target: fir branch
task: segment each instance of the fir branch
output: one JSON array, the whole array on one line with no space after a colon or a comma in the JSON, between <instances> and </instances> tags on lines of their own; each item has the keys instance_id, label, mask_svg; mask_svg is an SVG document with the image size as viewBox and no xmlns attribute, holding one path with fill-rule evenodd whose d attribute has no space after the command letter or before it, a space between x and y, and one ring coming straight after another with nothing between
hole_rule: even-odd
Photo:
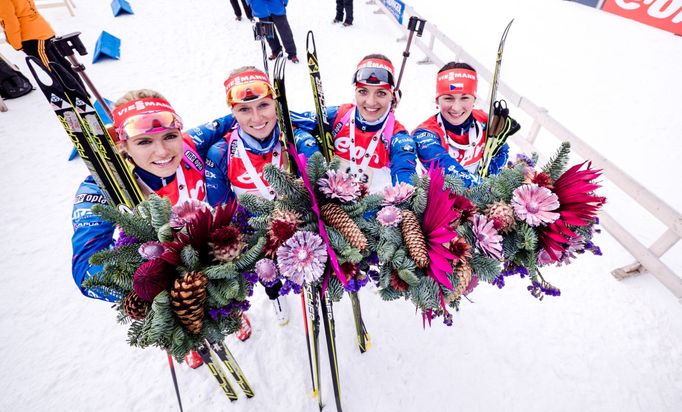
<instances>
[{"instance_id":1,"label":"fir branch","mask_svg":"<svg viewBox=\"0 0 682 412\"><path fill-rule=\"evenodd\" d=\"M341 208L352 218L355 218L362 215L366 209L365 204L361 201L357 201L359 202L355 202L340 204Z\"/></svg>"},{"instance_id":2,"label":"fir branch","mask_svg":"<svg viewBox=\"0 0 682 412\"><path fill-rule=\"evenodd\" d=\"M490 182L493 194L496 200L500 200L509 203L513 195L514 190L523 184L525 171L525 164L520 163L511 168L506 168L498 175L490 178Z\"/></svg>"},{"instance_id":3,"label":"fir branch","mask_svg":"<svg viewBox=\"0 0 682 412\"><path fill-rule=\"evenodd\" d=\"M181 260L186 268L190 271L196 271L200 263L199 254L191 245L185 245L182 249L180 253Z\"/></svg>"},{"instance_id":4,"label":"fir branch","mask_svg":"<svg viewBox=\"0 0 682 412\"><path fill-rule=\"evenodd\" d=\"M267 231L269 226L271 216L269 215L259 215L250 217L248 220L249 225L256 231Z\"/></svg>"},{"instance_id":5,"label":"fir branch","mask_svg":"<svg viewBox=\"0 0 682 412\"><path fill-rule=\"evenodd\" d=\"M391 301L396 300L402 297L403 295L402 293L396 290L389 286L390 287L386 287L379 290L379 294L383 300L387 301Z\"/></svg>"},{"instance_id":6,"label":"fir branch","mask_svg":"<svg viewBox=\"0 0 682 412\"><path fill-rule=\"evenodd\" d=\"M465 186L463 182L459 176L451 174L446 173L444 177L444 189L449 190L453 192L458 194L462 194L465 190Z\"/></svg>"},{"instance_id":7,"label":"fir branch","mask_svg":"<svg viewBox=\"0 0 682 412\"><path fill-rule=\"evenodd\" d=\"M154 228L142 217L138 215L120 211L113 207L108 205L99 205L93 205L92 212L100 216L105 220L117 224L128 236L133 236L142 242L157 240L157 234Z\"/></svg>"},{"instance_id":8,"label":"fir branch","mask_svg":"<svg viewBox=\"0 0 682 412\"><path fill-rule=\"evenodd\" d=\"M542 171L548 173L553 180L557 180L565 170L565 167L569 159L570 151L570 142L562 142L559 148L556 153L548 162L542 169Z\"/></svg>"},{"instance_id":9,"label":"fir branch","mask_svg":"<svg viewBox=\"0 0 682 412\"><path fill-rule=\"evenodd\" d=\"M377 255L380 261L386 263L384 264L389 265L398 247L396 244L390 242L382 241L377 248Z\"/></svg>"},{"instance_id":10,"label":"fir branch","mask_svg":"<svg viewBox=\"0 0 682 412\"><path fill-rule=\"evenodd\" d=\"M148 200L150 217L150 222L153 228L157 230L162 226L169 222L171 214L171 206L170 199L166 197L161 197L155 194L151 194Z\"/></svg>"},{"instance_id":11,"label":"fir branch","mask_svg":"<svg viewBox=\"0 0 682 412\"><path fill-rule=\"evenodd\" d=\"M384 200L383 195L379 194L370 194L362 199L360 202L362 203L367 211L375 211L380 208Z\"/></svg>"},{"instance_id":12,"label":"fir branch","mask_svg":"<svg viewBox=\"0 0 682 412\"><path fill-rule=\"evenodd\" d=\"M221 307L227 305L231 300L236 299L241 296L240 289L240 285L238 279L232 279L220 282L209 282L207 287L208 297L208 306L213 307Z\"/></svg>"},{"instance_id":13,"label":"fir branch","mask_svg":"<svg viewBox=\"0 0 682 412\"><path fill-rule=\"evenodd\" d=\"M260 258L264 248L266 241L265 237L260 237L255 245L246 251L240 254L239 258L234 262L234 267L236 271L242 271L249 267L255 265L256 261Z\"/></svg>"},{"instance_id":14,"label":"fir branch","mask_svg":"<svg viewBox=\"0 0 682 412\"><path fill-rule=\"evenodd\" d=\"M364 257L360 251L354 247L348 246L349 247L345 248L341 251L341 255L347 261L357 264L361 262L364 258Z\"/></svg>"},{"instance_id":15,"label":"fir branch","mask_svg":"<svg viewBox=\"0 0 682 412\"><path fill-rule=\"evenodd\" d=\"M267 164L264 169L263 175L271 187L275 189L277 193L281 197L285 197L296 203L303 202L310 205L310 197L300 180L296 180L294 179L284 171L271 164Z\"/></svg>"},{"instance_id":16,"label":"fir branch","mask_svg":"<svg viewBox=\"0 0 682 412\"><path fill-rule=\"evenodd\" d=\"M437 309L440 307L438 298L440 289L433 279L429 277L422 277L418 286L411 288L411 296L413 303L423 310L433 309Z\"/></svg>"},{"instance_id":17,"label":"fir branch","mask_svg":"<svg viewBox=\"0 0 682 412\"><path fill-rule=\"evenodd\" d=\"M480 185L465 190L464 195L471 201L480 209L485 209L487 205L492 204L495 200L490 183L490 178L486 178Z\"/></svg>"},{"instance_id":18,"label":"fir branch","mask_svg":"<svg viewBox=\"0 0 682 412\"><path fill-rule=\"evenodd\" d=\"M315 186L317 185L317 181L321 178L325 177L326 173L329 168L325 160L323 155L319 152L315 152L307 161L306 169L310 182Z\"/></svg>"},{"instance_id":19,"label":"fir branch","mask_svg":"<svg viewBox=\"0 0 682 412\"><path fill-rule=\"evenodd\" d=\"M206 268L202 271L207 278L211 280L220 280L231 279L235 277L239 274L235 267L235 263L231 262L228 262L223 264L211 266Z\"/></svg>"},{"instance_id":20,"label":"fir branch","mask_svg":"<svg viewBox=\"0 0 682 412\"><path fill-rule=\"evenodd\" d=\"M244 207L247 211L253 215L270 215L274 209L275 203L269 200L250 193L240 194L238 198L240 205Z\"/></svg>"},{"instance_id":21,"label":"fir branch","mask_svg":"<svg viewBox=\"0 0 682 412\"><path fill-rule=\"evenodd\" d=\"M538 243L538 239L537 234L534 228L524 222L517 222L517 226L516 231L518 238L518 247L525 250L532 252L536 250Z\"/></svg>"},{"instance_id":22,"label":"fir branch","mask_svg":"<svg viewBox=\"0 0 682 412\"><path fill-rule=\"evenodd\" d=\"M472 270L478 277L481 281L491 282L498 276L501 271L501 263L495 259L483 255L475 252L470 259L470 263Z\"/></svg>"},{"instance_id":23,"label":"fir branch","mask_svg":"<svg viewBox=\"0 0 682 412\"><path fill-rule=\"evenodd\" d=\"M340 281L336 276L331 276L325 293L329 294L329 296L332 302L339 302L343 297L344 293L344 289L343 285ZM324 304L324 302L321 303Z\"/></svg>"},{"instance_id":24,"label":"fir branch","mask_svg":"<svg viewBox=\"0 0 682 412\"><path fill-rule=\"evenodd\" d=\"M412 199L412 209L415 214L420 218L421 218L426 208L428 196L428 189L430 180L427 175L419 179L417 187L415 188L415 192Z\"/></svg>"},{"instance_id":25,"label":"fir branch","mask_svg":"<svg viewBox=\"0 0 682 412\"><path fill-rule=\"evenodd\" d=\"M127 245L115 248L102 250L92 255L89 260L90 265L96 265L94 266L112 264L122 262L139 266L145 261L140 255L138 251L140 244L136 243L137 244Z\"/></svg>"}]
</instances>

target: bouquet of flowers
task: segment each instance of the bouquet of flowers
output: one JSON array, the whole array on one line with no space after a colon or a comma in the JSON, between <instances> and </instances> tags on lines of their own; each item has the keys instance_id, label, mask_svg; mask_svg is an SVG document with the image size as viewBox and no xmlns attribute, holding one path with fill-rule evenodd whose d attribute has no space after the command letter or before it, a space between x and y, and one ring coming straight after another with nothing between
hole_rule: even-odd
<instances>
[{"instance_id":1,"label":"bouquet of flowers","mask_svg":"<svg viewBox=\"0 0 682 412\"><path fill-rule=\"evenodd\" d=\"M132 213L123 212L109 206L95 206L93 212L116 224L120 232L114 247L91 256L91 264L103 265L103 271L84 282L86 288L100 288L120 298L114 307L119 311L119 322L129 322L128 339L131 345L140 347L157 346L169 352L179 360L187 353L202 344L204 340L218 341L239 329L241 313L249 308L248 296L252 293L253 281L248 274L264 247L266 240L247 235L236 203L224 204L213 211L207 204L194 200L171 207L168 199L152 195L149 199L138 205Z\"/></svg>"},{"instance_id":2,"label":"bouquet of flowers","mask_svg":"<svg viewBox=\"0 0 682 412\"><path fill-rule=\"evenodd\" d=\"M265 240L261 258L256 262L255 273L262 283L268 284L280 279L284 281L283 294L293 289L297 294L304 285L325 285L333 301L341 300L344 291L355 292L368 282L368 259L371 248L362 230L368 223L363 213L380 201L380 197L364 195L363 188L348 175L339 170L338 161L326 162L321 154L317 153L306 162L300 157L294 158L303 177L296 178L269 164L264 170L264 177L278 194L274 201L248 194L241 195L239 201L251 215L249 223L255 232L254 236Z\"/></svg>"},{"instance_id":3,"label":"bouquet of flowers","mask_svg":"<svg viewBox=\"0 0 682 412\"><path fill-rule=\"evenodd\" d=\"M380 207L376 211L376 219L368 221L366 233L380 261L380 294L386 301L403 297L409 299L421 310L426 321L443 314L445 324L452 325L452 317L446 307L458 309L461 298L471 292L481 280L503 287L505 276L515 273L529 276L532 282L528 289L535 296L541 299L544 294L558 295L559 291L542 278L538 268L552 264L566 264L578 253L589 250L599 254L599 250L591 241L594 225L598 223L597 214L605 199L592 193L601 186L594 181L602 174L585 163L564 170L571 147L565 142L555 156L540 170L534 169L535 161L527 158L503 169L499 175L487 178L479 186L466 190L457 177L443 176L441 169L433 166L426 176L416 177L413 186L403 184L385 189Z\"/></svg>"}]
</instances>

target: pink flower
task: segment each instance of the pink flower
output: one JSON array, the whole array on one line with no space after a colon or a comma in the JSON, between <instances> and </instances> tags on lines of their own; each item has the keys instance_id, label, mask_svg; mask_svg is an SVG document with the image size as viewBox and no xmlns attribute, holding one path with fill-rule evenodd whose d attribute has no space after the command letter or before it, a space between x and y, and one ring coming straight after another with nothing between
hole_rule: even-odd
<instances>
[{"instance_id":1,"label":"pink flower","mask_svg":"<svg viewBox=\"0 0 682 412\"><path fill-rule=\"evenodd\" d=\"M325 244L320 236L314 233L306 231L298 231L281 246L277 249L278 267L281 275L295 283L301 285L305 282L311 283L317 281L322 275L324 271L326 262L328 257Z\"/></svg>"},{"instance_id":2,"label":"pink flower","mask_svg":"<svg viewBox=\"0 0 682 412\"><path fill-rule=\"evenodd\" d=\"M557 195L544 187L540 187L536 184L525 184L514 190L511 202L517 217L532 226L538 226L542 224L551 224L559 218L559 213L551 212L560 206Z\"/></svg>"},{"instance_id":3,"label":"pink flower","mask_svg":"<svg viewBox=\"0 0 682 412\"><path fill-rule=\"evenodd\" d=\"M255 272L258 276L260 280L267 283L274 281L277 277L277 270L275 264L273 260L266 258L264 258L255 263Z\"/></svg>"},{"instance_id":4,"label":"pink flower","mask_svg":"<svg viewBox=\"0 0 682 412\"><path fill-rule=\"evenodd\" d=\"M471 219L472 229L475 236L477 245L483 252L489 256L502 261L502 241L503 239L494 228L494 223L492 220L488 220L484 215L477 214Z\"/></svg>"},{"instance_id":5,"label":"pink flower","mask_svg":"<svg viewBox=\"0 0 682 412\"><path fill-rule=\"evenodd\" d=\"M162 243L158 242L151 241L143 244L139 247L138 252L143 258L148 260L153 259L160 257L163 253L165 249Z\"/></svg>"},{"instance_id":6,"label":"pink flower","mask_svg":"<svg viewBox=\"0 0 682 412\"><path fill-rule=\"evenodd\" d=\"M410 199L413 194L415 190L413 186L403 182L395 186L391 186L385 187L383 193L384 199L382 205L396 205L404 202Z\"/></svg>"},{"instance_id":7,"label":"pink flower","mask_svg":"<svg viewBox=\"0 0 682 412\"><path fill-rule=\"evenodd\" d=\"M402 214L400 209L394 206L386 206L380 210L377 214L377 221L384 226L397 226L402 220Z\"/></svg>"},{"instance_id":8,"label":"pink flower","mask_svg":"<svg viewBox=\"0 0 682 412\"><path fill-rule=\"evenodd\" d=\"M171 211L171 215L169 223L172 228L177 229L181 229L188 223L201 211L208 209L208 205L206 203L193 199L191 199L172 207Z\"/></svg>"},{"instance_id":9,"label":"pink flower","mask_svg":"<svg viewBox=\"0 0 682 412\"><path fill-rule=\"evenodd\" d=\"M345 173L332 170L328 170L326 173L327 178L322 178L317 181L321 192L331 199L338 199L342 202L346 203L355 200L361 195L359 183L355 181L352 177Z\"/></svg>"}]
</instances>

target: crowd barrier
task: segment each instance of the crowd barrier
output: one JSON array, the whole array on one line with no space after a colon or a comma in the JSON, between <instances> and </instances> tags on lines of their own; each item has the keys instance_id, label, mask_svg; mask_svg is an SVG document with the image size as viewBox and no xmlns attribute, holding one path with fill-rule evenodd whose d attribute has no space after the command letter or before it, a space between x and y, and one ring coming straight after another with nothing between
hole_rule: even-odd
<instances>
[{"instance_id":1,"label":"crowd barrier","mask_svg":"<svg viewBox=\"0 0 682 412\"><path fill-rule=\"evenodd\" d=\"M660 258L682 238L682 215L604 156L591 147L586 142L555 119L546 110L514 90L504 82L500 81L498 91L508 103L514 105L528 115L533 121L525 137L520 133L512 137L512 142L518 145L526 152L540 152L534 145L540 129L544 128L559 140L570 142L573 152L585 159L590 159L595 167L603 169L605 178L614 184L636 203L665 225L666 230L649 248L644 244L622 224L606 211L600 212L600 224L606 230L635 258L636 262L612 271L613 276L619 279L637 275L646 270L665 286L682 304L682 279L669 268ZM401 23L408 21L411 15L427 21L422 38L414 38L414 44L427 56L419 63L432 63L441 67L445 62L454 60L465 61L476 67L479 77L490 83L492 79L492 72L468 53L459 45L450 39L433 24L417 13L415 9L399 0L370 0L366 3L379 7L374 13L383 13L407 34L407 26ZM434 47L437 43L445 47L450 53L444 58L439 57ZM488 107L487 102L482 102L482 107Z\"/></svg>"}]
</instances>

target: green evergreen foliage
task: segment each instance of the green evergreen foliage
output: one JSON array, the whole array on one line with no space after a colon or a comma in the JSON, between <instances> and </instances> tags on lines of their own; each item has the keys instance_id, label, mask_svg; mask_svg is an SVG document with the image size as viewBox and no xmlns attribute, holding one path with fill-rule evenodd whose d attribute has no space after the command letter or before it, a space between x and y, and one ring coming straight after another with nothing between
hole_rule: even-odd
<instances>
[{"instance_id":1,"label":"green evergreen foliage","mask_svg":"<svg viewBox=\"0 0 682 412\"><path fill-rule=\"evenodd\" d=\"M135 237L142 242L157 240L157 234L153 226L139 215L122 212L113 207L106 205L93 205L92 212L100 216L105 220L114 223L120 227L127 235Z\"/></svg>"},{"instance_id":2,"label":"green evergreen foliage","mask_svg":"<svg viewBox=\"0 0 682 412\"><path fill-rule=\"evenodd\" d=\"M414 304L423 310L439 308L439 294L440 288L432 278L428 277L422 277L418 286L411 288L411 297Z\"/></svg>"},{"instance_id":3,"label":"green evergreen foliage","mask_svg":"<svg viewBox=\"0 0 682 412\"><path fill-rule=\"evenodd\" d=\"M399 227L385 226L379 224L379 235L385 242L389 242L395 245L403 245L403 239L401 230Z\"/></svg>"},{"instance_id":4,"label":"green evergreen foliage","mask_svg":"<svg viewBox=\"0 0 682 412\"><path fill-rule=\"evenodd\" d=\"M186 267L188 271L193 271L197 270L200 264L199 253L190 245L185 245L180 252L180 256L184 266Z\"/></svg>"},{"instance_id":5,"label":"green evergreen foliage","mask_svg":"<svg viewBox=\"0 0 682 412\"><path fill-rule=\"evenodd\" d=\"M348 248L352 248L350 244L341 233L332 227L325 225L325 228L327 232L330 243L333 249L342 251Z\"/></svg>"},{"instance_id":6,"label":"green evergreen foliage","mask_svg":"<svg viewBox=\"0 0 682 412\"><path fill-rule=\"evenodd\" d=\"M105 249L92 255L89 261L93 265L105 265L123 262L133 265L139 265L145 261L140 255L138 251L140 244L133 244L110 249Z\"/></svg>"},{"instance_id":7,"label":"green evergreen foliage","mask_svg":"<svg viewBox=\"0 0 682 412\"><path fill-rule=\"evenodd\" d=\"M207 304L211 307L221 307L227 305L230 300L239 298L240 294L241 286L237 278L233 278L220 282L209 282L207 287L208 297Z\"/></svg>"},{"instance_id":8,"label":"green evergreen foliage","mask_svg":"<svg viewBox=\"0 0 682 412\"><path fill-rule=\"evenodd\" d=\"M267 240L263 237L259 237L255 245L254 245L246 251L241 254L238 259L234 262L234 266L237 271L241 271L249 267L254 265L260 258L264 247Z\"/></svg>"},{"instance_id":9,"label":"green evergreen foliage","mask_svg":"<svg viewBox=\"0 0 682 412\"><path fill-rule=\"evenodd\" d=\"M305 202L310 203L310 198L301 181L296 181L284 171L271 164L267 164L264 169L263 174L265 178L270 185L281 197L285 197L296 203L301 202Z\"/></svg>"},{"instance_id":10,"label":"green evergreen foliage","mask_svg":"<svg viewBox=\"0 0 682 412\"><path fill-rule=\"evenodd\" d=\"M490 282L501 272L501 262L493 258L488 257L478 253L474 253L470 260L470 264L474 273L478 276L481 281Z\"/></svg>"},{"instance_id":11,"label":"green evergreen foliage","mask_svg":"<svg viewBox=\"0 0 682 412\"><path fill-rule=\"evenodd\" d=\"M377 249L377 254L380 262L385 262L385 266L390 266L388 262L392 262L391 261L397 249L396 244L389 242L381 241Z\"/></svg>"},{"instance_id":12,"label":"green evergreen foliage","mask_svg":"<svg viewBox=\"0 0 682 412\"><path fill-rule=\"evenodd\" d=\"M339 279L334 275L332 275L328 283L327 289L325 293L329 294L330 299L334 302L339 302L343 297L344 293L344 289L343 285Z\"/></svg>"},{"instance_id":13,"label":"green evergreen foliage","mask_svg":"<svg viewBox=\"0 0 682 412\"><path fill-rule=\"evenodd\" d=\"M155 194L151 194L148 200L150 218L150 222L153 228L157 230L163 225L168 223L171 215L171 206L170 199L165 197L162 198Z\"/></svg>"},{"instance_id":14,"label":"green evergreen foliage","mask_svg":"<svg viewBox=\"0 0 682 412\"><path fill-rule=\"evenodd\" d=\"M327 170L330 170L321 152L315 152L307 161L306 170L309 178L312 183L317 182L321 178L325 177Z\"/></svg>"},{"instance_id":15,"label":"green evergreen foliage","mask_svg":"<svg viewBox=\"0 0 682 412\"><path fill-rule=\"evenodd\" d=\"M379 294L383 300L388 301L396 300L402 297L403 295L402 293L396 290L389 286L390 287L386 287L379 290Z\"/></svg>"},{"instance_id":16,"label":"green evergreen foliage","mask_svg":"<svg viewBox=\"0 0 682 412\"><path fill-rule=\"evenodd\" d=\"M445 174L444 188L458 194L462 194L466 188L462 180L458 176L451 174Z\"/></svg>"},{"instance_id":17,"label":"green evergreen foliage","mask_svg":"<svg viewBox=\"0 0 682 412\"><path fill-rule=\"evenodd\" d=\"M249 211L252 215L269 215L273 212L274 208L274 203L268 200L250 193L248 193L239 195L239 204Z\"/></svg>"},{"instance_id":18,"label":"green evergreen foliage","mask_svg":"<svg viewBox=\"0 0 682 412\"><path fill-rule=\"evenodd\" d=\"M340 204L341 208L352 218L357 218L358 216L362 216L366 208L364 202L357 202L351 203Z\"/></svg>"},{"instance_id":19,"label":"green evergreen foliage","mask_svg":"<svg viewBox=\"0 0 682 412\"><path fill-rule=\"evenodd\" d=\"M489 177L488 179L484 179L483 183L478 186L473 187L465 190L464 195L478 207L479 209L484 210L486 206L494 202L495 198L491 187Z\"/></svg>"},{"instance_id":20,"label":"green evergreen foliage","mask_svg":"<svg viewBox=\"0 0 682 412\"><path fill-rule=\"evenodd\" d=\"M499 175L489 178L490 183L492 188L492 192L495 199L508 203L511 201L514 190L522 184L524 179L525 165L523 164L518 164L511 168L505 168Z\"/></svg>"},{"instance_id":21,"label":"green evergreen foliage","mask_svg":"<svg viewBox=\"0 0 682 412\"><path fill-rule=\"evenodd\" d=\"M531 226L524 222L517 222L516 233L518 237L518 247L527 251L535 251L538 246L538 240L536 232Z\"/></svg>"},{"instance_id":22,"label":"green evergreen foliage","mask_svg":"<svg viewBox=\"0 0 682 412\"><path fill-rule=\"evenodd\" d=\"M564 171L567 163L569 159L570 151L570 142L562 142L559 148L554 156L543 166L542 171L548 173L553 180L558 179Z\"/></svg>"},{"instance_id":23,"label":"green evergreen foliage","mask_svg":"<svg viewBox=\"0 0 682 412\"><path fill-rule=\"evenodd\" d=\"M412 199L412 210L420 219L423 214L427 206L428 190L430 180L427 175L418 180L418 184L415 189L415 192Z\"/></svg>"},{"instance_id":24,"label":"green evergreen foliage","mask_svg":"<svg viewBox=\"0 0 682 412\"><path fill-rule=\"evenodd\" d=\"M513 231L507 235L503 237L503 243L502 241L503 248L503 252L505 259L513 260L515 256L519 249L520 242L519 237L516 232L517 231Z\"/></svg>"},{"instance_id":25,"label":"green evergreen foliage","mask_svg":"<svg viewBox=\"0 0 682 412\"><path fill-rule=\"evenodd\" d=\"M202 273L210 280L220 280L231 279L239 274L237 271L233 262L228 262L223 264L211 266L207 268L203 269Z\"/></svg>"},{"instance_id":26,"label":"green evergreen foliage","mask_svg":"<svg viewBox=\"0 0 682 412\"><path fill-rule=\"evenodd\" d=\"M158 241L163 242L169 242L174 240L174 232L170 225L171 224L165 224L160 227L158 231L157 236Z\"/></svg>"}]
</instances>

